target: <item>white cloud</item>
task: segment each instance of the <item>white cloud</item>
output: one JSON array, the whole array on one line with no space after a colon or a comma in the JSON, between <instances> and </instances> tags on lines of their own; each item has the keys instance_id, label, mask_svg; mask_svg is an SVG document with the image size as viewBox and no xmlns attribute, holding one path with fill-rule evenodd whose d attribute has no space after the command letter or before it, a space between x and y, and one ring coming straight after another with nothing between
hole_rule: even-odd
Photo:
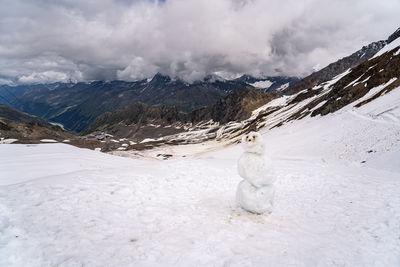
<instances>
[{"instance_id":1,"label":"white cloud","mask_svg":"<svg viewBox=\"0 0 400 267\"><path fill-rule=\"evenodd\" d=\"M123 80L131 80L144 79L152 76L159 71L159 68L141 57L135 57L124 70L117 70L117 75L118 79Z\"/></svg>"},{"instance_id":2,"label":"white cloud","mask_svg":"<svg viewBox=\"0 0 400 267\"><path fill-rule=\"evenodd\" d=\"M385 38L399 26L397 17L400 12L399 0L376 1L372 0L339 0L335 1L321 0L268 0L169 0L165 1L105 0L90 1L66 0L53 1L49 0L4 0L1 6L8 6L0 10L0 77L19 77L20 82L61 79L91 80L98 79L120 79L133 80L148 77L158 72L191 80L198 79L207 74L215 72L233 76L243 73L272 75L276 74L303 75L312 72L312 67L318 64L322 67L335 60L351 53L370 42Z\"/></svg>"}]
</instances>

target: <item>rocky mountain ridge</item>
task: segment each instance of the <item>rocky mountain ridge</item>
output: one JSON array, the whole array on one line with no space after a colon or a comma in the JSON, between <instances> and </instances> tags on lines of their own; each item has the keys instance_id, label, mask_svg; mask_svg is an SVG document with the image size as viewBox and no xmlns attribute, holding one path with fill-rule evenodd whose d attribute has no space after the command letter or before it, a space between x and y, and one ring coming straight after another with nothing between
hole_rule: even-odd
<instances>
[{"instance_id":1,"label":"rocky mountain ridge","mask_svg":"<svg viewBox=\"0 0 400 267\"><path fill-rule=\"evenodd\" d=\"M8 122L29 123L34 123L46 126L50 125L47 121L39 117L35 116L22 112L16 110L9 107L5 105L0 104L0 121L4 122Z\"/></svg>"},{"instance_id":2,"label":"rocky mountain ridge","mask_svg":"<svg viewBox=\"0 0 400 267\"><path fill-rule=\"evenodd\" d=\"M343 58L333 63L332 63L318 71L313 73L297 82L291 84L289 87L282 92L286 94L291 94L296 93L302 90L311 88L318 84L320 84L327 81L349 69L353 68L371 58L379 51L384 47L392 42L397 39L400 35L400 28L399 28L385 40L377 41L363 47L349 56Z\"/></svg>"}]
</instances>

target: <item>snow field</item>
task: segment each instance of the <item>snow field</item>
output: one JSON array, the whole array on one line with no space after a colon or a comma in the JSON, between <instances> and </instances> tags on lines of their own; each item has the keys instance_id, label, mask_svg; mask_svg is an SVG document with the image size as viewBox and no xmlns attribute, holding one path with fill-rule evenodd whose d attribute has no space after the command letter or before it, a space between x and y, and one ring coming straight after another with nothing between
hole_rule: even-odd
<instances>
[{"instance_id":1,"label":"snow field","mask_svg":"<svg viewBox=\"0 0 400 267\"><path fill-rule=\"evenodd\" d=\"M272 266L334 266L340 264L347 266L395 266L399 265L400 245L398 234L399 224L400 182L393 173L372 170L335 167L305 160L277 160L275 164L277 171L275 206L272 214L263 216L250 214L237 207L234 201L236 186L241 179L236 173L235 162L211 156L201 159L183 159L164 162L140 162L134 159L130 169L123 163L114 167L63 174L4 187L0 192L1 213L0 266L219 266L265 266L266 261ZM236 146L228 151L232 156L241 151ZM62 151L66 146L56 144L53 149ZM76 149L77 156L82 152ZM54 165L61 164L55 160Z\"/></svg>"}]
</instances>

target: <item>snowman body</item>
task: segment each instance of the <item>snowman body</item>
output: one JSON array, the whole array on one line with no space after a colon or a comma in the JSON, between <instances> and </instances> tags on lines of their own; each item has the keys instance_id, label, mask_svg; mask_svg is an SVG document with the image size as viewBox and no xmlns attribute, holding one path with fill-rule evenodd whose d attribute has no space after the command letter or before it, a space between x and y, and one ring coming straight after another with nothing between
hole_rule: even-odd
<instances>
[{"instance_id":1,"label":"snowman body","mask_svg":"<svg viewBox=\"0 0 400 267\"><path fill-rule=\"evenodd\" d=\"M239 184L237 190L236 197L237 201L243 209L256 214L268 213L272 212L273 202L275 191L274 185L269 185L260 187L256 187L251 184L245 180L242 180Z\"/></svg>"},{"instance_id":2,"label":"snowman body","mask_svg":"<svg viewBox=\"0 0 400 267\"><path fill-rule=\"evenodd\" d=\"M250 152L245 152L240 156L238 163L238 172L240 176L255 186L260 187L265 185L269 185L273 183L275 179L272 170L271 162L262 154Z\"/></svg>"},{"instance_id":3,"label":"snowman body","mask_svg":"<svg viewBox=\"0 0 400 267\"><path fill-rule=\"evenodd\" d=\"M262 136L254 131L242 137L242 144L245 151L238 160L238 170L239 174L244 180L240 182L237 189L236 198L239 205L247 211L259 214L272 211L273 202L275 190L273 183L275 179L271 166L271 163L269 159L265 158Z\"/></svg>"}]
</instances>

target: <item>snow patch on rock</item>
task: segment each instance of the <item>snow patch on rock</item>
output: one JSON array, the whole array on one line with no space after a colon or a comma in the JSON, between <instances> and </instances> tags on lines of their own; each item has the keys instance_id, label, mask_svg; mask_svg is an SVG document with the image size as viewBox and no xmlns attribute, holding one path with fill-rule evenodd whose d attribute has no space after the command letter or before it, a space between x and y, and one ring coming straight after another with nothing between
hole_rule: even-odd
<instances>
[{"instance_id":1,"label":"snow patch on rock","mask_svg":"<svg viewBox=\"0 0 400 267\"><path fill-rule=\"evenodd\" d=\"M258 81L254 83L250 83L250 85L257 88L267 89L274 83L268 80L263 80L265 81Z\"/></svg>"}]
</instances>

